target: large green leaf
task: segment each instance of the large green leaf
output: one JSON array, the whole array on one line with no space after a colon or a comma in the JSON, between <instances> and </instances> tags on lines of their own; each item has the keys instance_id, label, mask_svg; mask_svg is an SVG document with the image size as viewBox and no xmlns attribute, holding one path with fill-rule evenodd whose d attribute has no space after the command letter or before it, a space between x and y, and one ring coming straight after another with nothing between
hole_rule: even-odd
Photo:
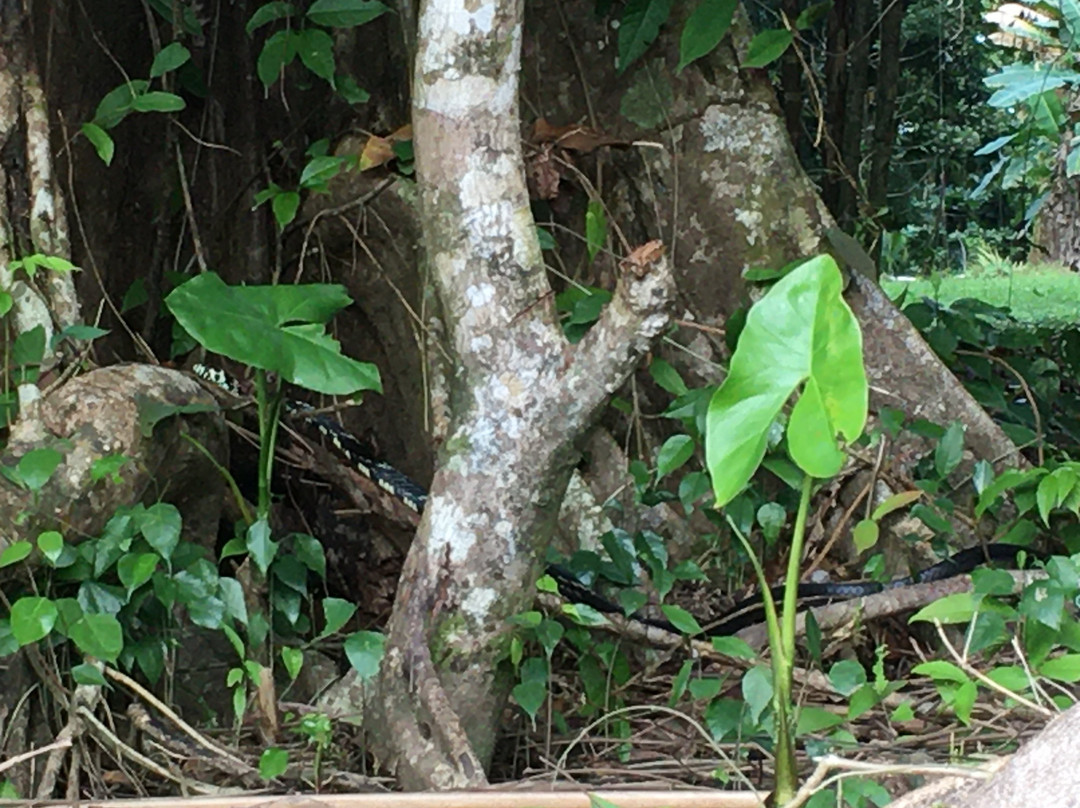
<instances>
[{"instance_id":1,"label":"large green leaf","mask_svg":"<svg viewBox=\"0 0 1080 808\"><path fill-rule=\"evenodd\" d=\"M338 342L325 333L323 324L351 301L342 286L335 285L229 286L213 273L202 273L176 289L167 297L166 303L178 321L192 337L209 350L251 366L276 373L293 384L330 395L347 395L362 390L382 391L377 367L342 356Z\"/></svg>"},{"instance_id":2,"label":"large green leaf","mask_svg":"<svg viewBox=\"0 0 1080 808\"><path fill-rule=\"evenodd\" d=\"M754 36L748 46L746 58L741 65L746 68L757 67L764 67L779 58L787 49L793 40L793 33L785 29L768 29L760 32Z\"/></svg>"},{"instance_id":3,"label":"large green leaf","mask_svg":"<svg viewBox=\"0 0 1080 808\"><path fill-rule=\"evenodd\" d=\"M1032 96L1056 89L1066 84L1080 84L1080 73L1036 64L1023 64L1017 63L1004 66L998 73L985 77L984 82L987 86L997 90L987 102L991 107L1006 108L1026 100Z\"/></svg>"},{"instance_id":4,"label":"large green leaf","mask_svg":"<svg viewBox=\"0 0 1080 808\"><path fill-rule=\"evenodd\" d=\"M624 10L618 33L618 54L619 60L618 73L622 73L643 54L657 37L661 26L666 22L670 14L671 0L628 0Z\"/></svg>"},{"instance_id":5,"label":"large green leaf","mask_svg":"<svg viewBox=\"0 0 1080 808\"><path fill-rule=\"evenodd\" d=\"M680 54L677 72L695 60L711 52L719 43L730 28L734 12L738 5L738 0L700 0L697 6L685 23L680 40Z\"/></svg>"},{"instance_id":6,"label":"large green leaf","mask_svg":"<svg viewBox=\"0 0 1080 808\"><path fill-rule=\"evenodd\" d=\"M830 477L838 471L844 459L835 439L840 435L850 442L860 434L866 421L868 389L862 359L862 340L857 321L842 297L842 277L832 257L824 256L805 262L777 283L750 311L731 362L729 375L710 401L707 423L706 456L718 508L726 504L742 490L764 457L769 429L792 394L802 385L804 391L792 410L788 427L788 447L792 458L803 471L815 477Z\"/></svg>"}]
</instances>

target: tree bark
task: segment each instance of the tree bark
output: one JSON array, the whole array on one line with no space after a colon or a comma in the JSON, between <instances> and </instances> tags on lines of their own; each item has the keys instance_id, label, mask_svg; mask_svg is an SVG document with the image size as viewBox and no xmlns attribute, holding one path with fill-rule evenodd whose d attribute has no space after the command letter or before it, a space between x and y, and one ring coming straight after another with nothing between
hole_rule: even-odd
<instances>
[{"instance_id":1,"label":"tree bark","mask_svg":"<svg viewBox=\"0 0 1080 808\"><path fill-rule=\"evenodd\" d=\"M888 208L889 168L896 136L896 119L897 98L900 76L900 53L902 25L905 7L903 0L884 0L887 6L881 18L880 27L872 144L871 168L868 180L868 196L872 215L879 218ZM875 252L880 253L880 240L877 241L878 248Z\"/></svg>"},{"instance_id":2,"label":"tree bark","mask_svg":"<svg viewBox=\"0 0 1080 808\"><path fill-rule=\"evenodd\" d=\"M846 95L846 85L849 74L847 67L848 54L851 40L849 33L850 4L859 0L836 0L828 16L826 34L825 87L825 120L828 141L824 143L824 161L826 170L822 182L821 197L831 212L839 210L840 185L845 181L846 168L843 162L842 145L843 137L844 102Z\"/></svg>"},{"instance_id":3,"label":"tree bark","mask_svg":"<svg viewBox=\"0 0 1080 808\"><path fill-rule=\"evenodd\" d=\"M1067 138L1059 149L1056 174L1048 198L1037 216L1035 240L1037 247L1032 256L1032 260L1057 262L1075 271L1080 271L1080 183L1077 178L1066 176L1065 163L1069 147Z\"/></svg>"},{"instance_id":4,"label":"tree bark","mask_svg":"<svg viewBox=\"0 0 1080 808\"><path fill-rule=\"evenodd\" d=\"M482 785L510 682L505 662L511 636L508 618L530 607L565 486L579 454L578 441L610 394L620 386L668 321L674 282L658 243L646 245L624 260L614 298L582 343L570 347L560 330L529 206L520 147L518 93L523 4L520 0L487 0L465 9L443 0L428 0L422 5L414 83L414 139L426 251L444 315L448 348L454 360L449 435L433 481L424 517L403 569L379 681L378 711L387 730L376 742L407 788Z\"/></svg>"},{"instance_id":5,"label":"tree bark","mask_svg":"<svg viewBox=\"0 0 1080 808\"><path fill-rule=\"evenodd\" d=\"M831 210L840 227L850 234L859 216L861 190L860 173L863 129L866 112L866 95L868 84L870 43L873 29L869 26L877 4L866 0L856 0L850 10L850 26L846 34L849 43L842 115L839 120L841 135L839 146L843 176L838 180L837 206Z\"/></svg>"},{"instance_id":6,"label":"tree bark","mask_svg":"<svg viewBox=\"0 0 1080 808\"><path fill-rule=\"evenodd\" d=\"M802 156L804 138L802 126L803 93L802 82L802 67L796 49L800 44L796 42L787 49L782 57L780 68L781 96L785 122L789 137L796 153ZM782 0L781 9L787 20L793 25L800 12L800 0Z\"/></svg>"},{"instance_id":7,"label":"tree bark","mask_svg":"<svg viewBox=\"0 0 1080 808\"><path fill-rule=\"evenodd\" d=\"M986 806L1039 806L1043 808L1075 808L1080 794L1080 705L1074 705L1021 747L1018 752L995 769L993 775L985 779L985 769L975 772L972 778L947 778L911 792L891 804L895 808L982 808Z\"/></svg>"}]
</instances>

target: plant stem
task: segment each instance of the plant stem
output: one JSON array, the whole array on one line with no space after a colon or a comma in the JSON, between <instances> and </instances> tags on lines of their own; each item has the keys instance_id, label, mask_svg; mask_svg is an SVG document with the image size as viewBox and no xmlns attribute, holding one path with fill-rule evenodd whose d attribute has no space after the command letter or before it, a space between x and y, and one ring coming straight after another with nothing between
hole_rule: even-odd
<instances>
[{"instance_id":1,"label":"plant stem","mask_svg":"<svg viewBox=\"0 0 1080 808\"><path fill-rule=\"evenodd\" d=\"M798 789L798 780L796 767L792 693L795 647L798 589L806 525L814 481L808 474L804 479L794 528L786 577L780 629L780 649L773 645L773 703L775 716L776 748L775 752L776 780L773 795L773 805L782 806L794 799Z\"/></svg>"},{"instance_id":2,"label":"plant stem","mask_svg":"<svg viewBox=\"0 0 1080 808\"><path fill-rule=\"evenodd\" d=\"M267 519L269 515L271 496L272 467L282 398L282 393L280 389L272 391L268 387L266 371L259 369L255 374L260 443L260 452L258 472L258 519Z\"/></svg>"}]
</instances>

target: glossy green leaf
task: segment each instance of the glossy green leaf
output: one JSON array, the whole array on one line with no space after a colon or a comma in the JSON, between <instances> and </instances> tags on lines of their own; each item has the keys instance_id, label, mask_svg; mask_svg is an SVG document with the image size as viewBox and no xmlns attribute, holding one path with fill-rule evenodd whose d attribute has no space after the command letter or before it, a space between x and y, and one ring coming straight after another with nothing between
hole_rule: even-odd
<instances>
[{"instance_id":1,"label":"glossy green leaf","mask_svg":"<svg viewBox=\"0 0 1080 808\"><path fill-rule=\"evenodd\" d=\"M744 659L751 660L757 658L757 652L748 644L743 640L737 637L731 636L720 636L711 638L712 646L718 653L738 659Z\"/></svg>"},{"instance_id":2,"label":"glossy green leaf","mask_svg":"<svg viewBox=\"0 0 1080 808\"><path fill-rule=\"evenodd\" d=\"M241 584L234 578L222 576L219 580L218 597L224 606L226 615L242 625L247 626L249 621L246 602Z\"/></svg>"},{"instance_id":3,"label":"glossy green leaf","mask_svg":"<svg viewBox=\"0 0 1080 808\"><path fill-rule=\"evenodd\" d=\"M681 396L688 393L689 389L679 373L669 362L657 356L650 364L649 371L652 378L665 391L675 396Z\"/></svg>"},{"instance_id":4,"label":"glossy green leaf","mask_svg":"<svg viewBox=\"0 0 1080 808\"><path fill-rule=\"evenodd\" d=\"M356 605L349 601L337 598L327 597L322 602L325 619L325 625L319 637L324 637L337 632L350 620L356 610Z\"/></svg>"},{"instance_id":5,"label":"glossy green leaf","mask_svg":"<svg viewBox=\"0 0 1080 808\"><path fill-rule=\"evenodd\" d=\"M789 398L802 385L802 394L792 410L788 428L788 446L792 458L806 473L823 479L838 472L844 460L836 441L838 433L851 442L861 433L867 416L868 390L862 359L862 339L856 319L841 296L843 281L835 262L826 255L806 262L775 284L751 310L730 365L729 375L710 401L707 422L706 455L718 506L726 505L744 488L765 455L770 428Z\"/></svg>"},{"instance_id":6,"label":"glossy green leaf","mask_svg":"<svg viewBox=\"0 0 1080 808\"><path fill-rule=\"evenodd\" d=\"M971 592L962 592L948 595L928 605L917 612L910 618L910 622L931 622L935 620L948 624L968 622L976 612L976 601Z\"/></svg>"},{"instance_id":7,"label":"glossy green leaf","mask_svg":"<svg viewBox=\"0 0 1080 808\"><path fill-rule=\"evenodd\" d=\"M203 31L193 7L200 8L197 3L185 2L177 2L177 0L148 0L148 5L172 27L186 34L198 37L203 36Z\"/></svg>"},{"instance_id":8,"label":"glossy green leaf","mask_svg":"<svg viewBox=\"0 0 1080 808\"><path fill-rule=\"evenodd\" d=\"M970 681L968 675L954 663L943 660L932 660L915 666L912 670L913 674L927 676L936 681L947 681L961 684Z\"/></svg>"},{"instance_id":9,"label":"glossy green leaf","mask_svg":"<svg viewBox=\"0 0 1080 808\"><path fill-rule=\"evenodd\" d=\"M156 78L179 67L191 59L191 53L181 42L172 42L160 51L155 57L151 66L150 77Z\"/></svg>"},{"instance_id":10,"label":"glossy green leaf","mask_svg":"<svg viewBox=\"0 0 1080 808\"><path fill-rule=\"evenodd\" d=\"M316 0L308 10L307 17L317 24L332 27L353 27L365 24L377 18L388 11L388 7L378 0Z\"/></svg>"},{"instance_id":11,"label":"glossy green leaf","mask_svg":"<svg viewBox=\"0 0 1080 808\"><path fill-rule=\"evenodd\" d=\"M978 694L978 688L974 681L967 681L958 687L952 697L952 705L953 709L960 721L966 725L971 724L971 713Z\"/></svg>"},{"instance_id":12,"label":"glossy green leaf","mask_svg":"<svg viewBox=\"0 0 1080 808\"><path fill-rule=\"evenodd\" d=\"M115 144L112 138L102 127L95 123L89 122L81 125L80 130L94 148L98 156L107 167L111 164L115 151Z\"/></svg>"},{"instance_id":13,"label":"glossy green leaf","mask_svg":"<svg viewBox=\"0 0 1080 808\"><path fill-rule=\"evenodd\" d=\"M0 554L0 568L10 566L27 558L31 553L33 549L33 545L28 541L24 540L20 540L12 543L3 550Z\"/></svg>"},{"instance_id":14,"label":"glossy green leaf","mask_svg":"<svg viewBox=\"0 0 1080 808\"><path fill-rule=\"evenodd\" d=\"M825 0L822 2L815 3L803 9L799 14L795 22L795 27L799 30L805 30L812 27L818 22L827 16L833 5L833 0Z\"/></svg>"},{"instance_id":15,"label":"glossy green leaf","mask_svg":"<svg viewBox=\"0 0 1080 808\"><path fill-rule=\"evenodd\" d=\"M688 435L680 434L669 437L661 447L657 456L657 476L658 480L678 469L693 456L695 445L693 439Z\"/></svg>"},{"instance_id":16,"label":"glossy green leaf","mask_svg":"<svg viewBox=\"0 0 1080 808\"><path fill-rule=\"evenodd\" d=\"M324 31L317 28L309 28L297 33L296 40L296 50L302 62L311 72L332 84L336 67L333 49L333 39Z\"/></svg>"},{"instance_id":17,"label":"glossy green leaf","mask_svg":"<svg viewBox=\"0 0 1080 808\"><path fill-rule=\"evenodd\" d=\"M275 219L280 229L283 229L295 219L299 208L300 201L300 197L298 193L294 191L283 191L273 196L271 206Z\"/></svg>"},{"instance_id":18,"label":"glossy green leaf","mask_svg":"<svg viewBox=\"0 0 1080 808\"><path fill-rule=\"evenodd\" d=\"M136 79L121 85L104 96L96 109L92 123L106 130L115 127L132 111L132 104L135 98L146 91L149 86L149 82L141 79Z\"/></svg>"},{"instance_id":19,"label":"glossy green leaf","mask_svg":"<svg viewBox=\"0 0 1080 808\"><path fill-rule=\"evenodd\" d=\"M126 592L120 587L97 580L84 581L79 587L77 600L85 613L116 615L128 601Z\"/></svg>"},{"instance_id":20,"label":"glossy green leaf","mask_svg":"<svg viewBox=\"0 0 1080 808\"><path fill-rule=\"evenodd\" d=\"M624 9L618 32L618 53L619 61L618 70L620 74L642 55L657 38L660 28L669 19L671 0L628 0Z\"/></svg>"},{"instance_id":21,"label":"glossy green leaf","mask_svg":"<svg viewBox=\"0 0 1080 808\"><path fill-rule=\"evenodd\" d=\"M823 708L808 705L800 708L798 714L795 733L796 737L800 737L825 730L831 729L841 724L846 720L844 716L827 710Z\"/></svg>"},{"instance_id":22,"label":"glossy green leaf","mask_svg":"<svg viewBox=\"0 0 1080 808\"><path fill-rule=\"evenodd\" d=\"M557 243L548 229L541 227L536 227L537 235L541 250L553 250L557 248Z\"/></svg>"},{"instance_id":23,"label":"glossy green leaf","mask_svg":"<svg viewBox=\"0 0 1080 808\"><path fill-rule=\"evenodd\" d=\"M871 519L862 519L854 527L852 531L852 536L857 552L862 553L876 545L879 537L879 528L878 523Z\"/></svg>"},{"instance_id":24,"label":"glossy green leaf","mask_svg":"<svg viewBox=\"0 0 1080 808\"><path fill-rule=\"evenodd\" d=\"M951 534L953 530L952 524L944 517L928 506L920 503L912 507L910 512L912 516L917 518L924 522L932 531L942 534Z\"/></svg>"},{"instance_id":25,"label":"glossy green leaf","mask_svg":"<svg viewBox=\"0 0 1080 808\"><path fill-rule=\"evenodd\" d=\"M349 662L356 671L363 682L369 680L377 674L385 649L386 636L378 632L360 631L347 637L344 644L344 649Z\"/></svg>"},{"instance_id":26,"label":"glossy green leaf","mask_svg":"<svg viewBox=\"0 0 1080 808\"><path fill-rule=\"evenodd\" d=\"M1046 660L1038 668L1039 673L1047 678L1070 683L1080 681L1080 654L1066 654Z\"/></svg>"},{"instance_id":27,"label":"glossy green leaf","mask_svg":"<svg viewBox=\"0 0 1080 808\"><path fill-rule=\"evenodd\" d=\"M288 751L280 747L267 747L260 756L258 766L259 776L265 780L271 780L281 775L287 770L290 756Z\"/></svg>"},{"instance_id":28,"label":"glossy green leaf","mask_svg":"<svg viewBox=\"0 0 1080 808\"><path fill-rule=\"evenodd\" d=\"M330 395L348 395L363 390L382 391L378 371L372 364L358 362L342 355L338 343L327 335L322 324L351 301L342 287L333 285L299 285L230 287L212 273L203 273L174 290L165 302L186 331L209 350L248 365L277 373L293 384Z\"/></svg>"},{"instance_id":29,"label":"glossy green leaf","mask_svg":"<svg viewBox=\"0 0 1080 808\"><path fill-rule=\"evenodd\" d=\"M295 680L302 668L304 659L303 650L290 646L286 646L281 649L280 655L284 666L290 680Z\"/></svg>"},{"instance_id":30,"label":"glossy green leaf","mask_svg":"<svg viewBox=\"0 0 1080 808\"><path fill-rule=\"evenodd\" d=\"M141 112L174 112L182 110L186 107L186 103L182 97L172 93L160 91L151 91L138 96L132 100L132 109Z\"/></svg>"},{"instance_id":31,"label":"glossy green leaf","mask_svg":"<svg viewBox=\"0 0 1080 808\"><path fill-rule=\"evenodd\" d=\"M358 85L356 81L350 76L338 73L333 82L338 95L350 105L357 105L365 103L370 100L370 93L366 90Z\"/></svg>"},{"instance_id":32,"label":"glossy green leaf","mask_svg":"<svg viewBox=\"0 0 1080 808\"><path fill-rule=\"evenodd\" d=\"M767 502L760 506L756 513L756 521L761 526L763 534L767 542L771 543L777 540L787 520L787 513L783 506L775 502Z\"/></svg>"},{"instance_id":33,"label":"glossy green leaf","mask_svg":"<svg viewBox=\"0 0 1080 808\"><path fill-rule=\"evenodd\" d=\"M696 635L704 631L694 616L686 610L681 607L674 605L662 605L661 610L665 617L680 631L688 635Z\"/></svg>"},{"instance_id":34,"label":"glossy green leaf","mask_svg":"<svg viewBox=\"0 0 1080 808\"><path fill-rule=\"evenodd\" d=\"M46 447L32 450L21 457L16 466L18 475L28 489L32 491L40 491L49 480L57 468L63 460L63 455L54 448Z\"/></svg>"},{"instance_id":35,"label":"glossy green leaf","mask_svg":"<svg viewBox=\"0 0 1080 808\"><path fill-rule=\"evenodd\" d=\"M304 534L294 534L292 538L293 548L297 558L308 570L315 573L321 578L326 579L326 558L323 546L315 537Z\"/></svg>"},{"instance_id":36,"label":"glossy green leaf","mask_svg":"<svg viewBox=\"0 0 1080 808\"><path fill-rule=\"evenodd\" d=\"M110 614L85 614L68 629L68 635L83 654L114 663L123 649L123 631L118 619Z\"/></svg>"},{"instance_id":37,"label":"glossy green leaf","mask_svg":"<svg viewBox=\"0 0 1080 808\"><path fill-rule=\"evenodd\" d=\"M1061 38L1062 44L1071 49L1075 48L1080 42L1080 0L1057 0L1061 13L1062 29Z\"/></svg>"},{"instance_id":38,"label":"glossy green leaf","mask_svg":"<svg viewBox=\"0 0 1080 808\"><path fill-rule=\"evenodd\" d=\"M255 563L260 572L265 575L276 554L279 545L271 539L271 531L268 521L264 518L258 520L249 526L246 535L246 546L251 558Z\"/></svg>"},{"instance_id":39,"label":"glossy green leaf","mask_svg":"<svg viewBox=\"0 0 1080 808\"><path fill-rule=\"evenodd\" d=\"M610 621L600 612L596 609L586 604L570 603L564 603L561 608L562 613L572 621L582 626L596 626L607 625Z\"/></svg>"},{"instance_id":40,"label":"glossy green leaf","mask_svg":"<svg viewBox=\"0 0 1080 808\"><path fill-rule=\"evenodd\" d=\"M935 449L934 459L935 469L939 477L944 478L951 474L962 460L963 454L964 428L960 422L954 421L947 428L944 435Z\"/></svg>"},{"instance_id":41,"label":"glossy green leaf","mask_svg":"<svg viewBox=\"0 0 1080 808\"><path fill-rule=\"evenodd\" d=\"M29 596L18 599L11 607L10 626L12 634L21 647L39 641L49 634L56 622L58 614L57 608L49 598Z\"/></svg>"},{"instance_id":42,"label":"glossy green leaf","mask_svg":"<svg viewBox=\"0 0 1080 808\"><path fill-rule=\"evenodd\" d=\"M906 491L902 491L892 495L874 509L871 520L878 521L893 512L901 509L919 500L924 496L924 492L918 489L914 489Z\"/></svg>"},{"instance_id":43,"label":"glossy green leaf","mask_svg":"<svg viewBox=\"0 0 1080 808\"><path fill-rule=\"evenodd\" d=\"M71 671L73 679L76 684L83 685L97 686L99 687L108 685L102 672L94 664L84 663L72 667Z\"/></svg>"},{"instance_id":44,"label":"glossy green leaf","mask_svg":"<svg viewBox=\"0 0 1080 808\"><path fill-rule=\"evenodd\" d=\"M718 696L726 680L723 676L712 676L710 677L693 679L688 682L688 691L693 699L698 700L710 700Z\"/></svg>"},{"instance_id":45,"label":"glossy green leaf","mask_svg":"<svg viewBox=\"0 0 1080 808\"><path fill-rule=\"evenodd\" d=\"M683 661L678 672L672 681L671 693L668 700L668 705L673 708L686 691L689 681L690 676L693 671L694 664L693 660L687 659Z\"/></svg>"},{"instance_id":46,"label":"glossy green leaf","mask_svg":"<svg viewBox=\"0 0 1080 808\"><path fill-rule=\"evenodd\" d=\"M754 723L758 722L763 712L770 704L773 694L773 687L771 675L768 668L756 665L744 674L741 684L742 693L750 714L751 719Z\"/></svg>"},{"instance_id":47,"label":"glossy green leaf","mask_svg":"<svg viewBox=\"0 0 1080 808\"><path fill-rule=\"evenodd\" d=\"M699 471L686 473L680 482L678 492L679 500L689 515L697 502L711 492L711 485L708 475Z\"/></svg>"},{"instance_id":48,"label":"glossy green leaf","mask_svg":"<svg viewBox=\"0 0 1080 808\"><path fill-rule=\"evenodd\" d=\"M1041 477L1048 473L1046 469L1040 468L1024 470L1014 469L1009 469L1003 472L981 492L975 510L975 516L979 518L996 502L997 498L1008 491L1013 490Z\"/></svg>"},{"instance_id":49,"label":"glossy green leaf","mask_svg":"<svg viewBox=\"0 0 1080 808\"><path fill-rule=\"evenodd\" d=\"M148 582L156 570L160 559L156 553L130 553L121 557L117 563L117 574L120 581L127 589L129 593Z\"/></svg>"},{"instance_id":50,"label":"glossy green leaf","mask_svg":"<svg viewBox=\"0 0 1080 808\"><path fill-rule=\"evenodd\" d=\"M586 212L586 234L587 248L590 261L594 259L596 255L604 246L607 236L607 223L605 211L602 202L592 199L588 204Z\"/></svg>"},{"instance_id":51,"label":"glossy green leaf","mask_svg":"<svg viewBox=\"0 0 1080 808\"><path fill-rule=\"evenodd\" d=\"M167 560L171 558L179 542L182 525L182 518L178 509L170 503L155 503L137 516L138 528L147 541L158 553L161 557Z\"/></svg>"},{"instance_id":52,"label":"glossy green leaf","mask_svg":"<svg viewBox=\"0 0 1080 808\"><path fill-rule=\"evenodd\" d=\"M1053 582L1045 581L1036 581L1024 589L1018 608L1021 613L1051 629L1058 629L1061 625L1065 603L1063 592Z\"/></svg>"},{"instance_id":53,"label":"glossy green leaf","mask_svg":"<svg viewBox=\"0 0 1080 808\"><path fill-rule=\"evenodd\" d=\"M114 485L122 482L120 471L131 458L121 454L111 454L97 458L91 463L90 472L90 477L93 482L109 477Z\"/></svg>"},{"instance_id":54,"label":"glossy green leaf","mask_svg":"<svg viewBox=\"0 0 1080 808\"><path fill-rule=\"evenodd\" d=\"M734 12L738 5L738 0L699 0L698 4L685 23L680 40L680 52L677 72L681 72L686 66L695 60L710 53L719 43L730 28Z\"/></svg>"},{"instance_id":55,"label":"glossy green leaf","mask_svg":"<svg viewBox=\"0 0 1080 808\"><path fill-rule=\"evenodd\" d=\"M867 683L866 671L862 664L854 660L841 660L832 666L828 673L829 682L836 692L845 697L850 695Z\"/></svg>"},{"instance_id":56,"label":"glossy green leaf","mask_svg":"<svg viewBox=\"0 0 1080 808\"><path fill-rule=\"evenodd\" d=\"M745 68L757 68L766 66L780 57L787 49L793 40L793 35L790 31L783 29L768 29L760 32L753 37L747 49L747 57L741 66Z\"/></svg>"},{"instance_id":57,"label":"glossy green leaf","mask_svg":"<svg viewBox=\"0 0 1080 808\"><path fill-rule=\"evenodd\" d=\"M985 85L996 90L987 102L991 107L1000 108L1012 107L1034 96L1069 84L1074 85L1080 83L1080 73L1047 66L1037 62L1027 64L1017 62L1005 66L997 73L983 79Z\"/></svg>"},{"instance_id":58,"label":"glossy green leaf","mask_svg":"<svg viewBox=\"0 0 1080 808\"><path fill-rule=\"evenodd\" d=\"M264 86L268 88L278 79L282 72L296 57L296 47L295 32L284 30L277 32L269 37L264 44L257 59L256 68L257 75Z\"/></svg>"},{"instance_id":59,"label":"glossy green leaf","mask_svg":"<svg viewBox=\"0 0 1080 808\"><path fill-rule=\"evenodd\" d=\"M304 188L310 188L322 186L339 173L344 162L344 158L335 156L319 156L311 159L304 167L299 182L300 186Z\"/></svg>"},{"instance_id":60,"label":"glossy green leaf","mask_svg":"<svg viewBox=\"0 0 1080 808\"><path fill-rule=\"evenodd\" d=\"M253 13L245 27L245 32L250 36L260 27L276 20L288 17L296 13L295 7L292 3L276 0L262 5Z\"/></svg>"},{"instance_id":61,"label":"glossy green leaf","mask_svg":"<svg viewBox=\"0 0 1080 808\"><path fill-rule=\"evenodd\" d=\"M547 687L543 682L529 681L517 684L512 691L513 698L529 717L534 720L540 708L543 704L547 696Z\"/></svg>"},{"instance_id":62,"label":"glossy green leaf","mask_svg":"<svg viewBox=\"0 0 1080 808\"><path fill-rule=\"evenodd\" d=\"M44 357L46 345L45 329L41 325L37 325L32 328L18 335L13 343L10 362L13 367L35 366L41 363Z\"/></svg>"},{"instance_id":63,"label":"glossy green leaf","mask_svg":"<svg viewBox=\"0 0 1080 808\"><path fill-rule=\"evenodd\" d=\"M1016 693L1023 693L1030 688L1031 682L1028 672L1021 665L1002 665L987 671L987 677L996 683Z\"/></svg>"}]
</instances>

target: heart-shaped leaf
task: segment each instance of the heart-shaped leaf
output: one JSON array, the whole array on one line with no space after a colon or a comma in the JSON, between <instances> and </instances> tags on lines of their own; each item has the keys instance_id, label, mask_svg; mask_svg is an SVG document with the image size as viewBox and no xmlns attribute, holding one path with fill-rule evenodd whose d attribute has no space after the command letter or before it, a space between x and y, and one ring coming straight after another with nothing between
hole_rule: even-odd
<instances>
[{"instance_id":1,"label":"heart-shaped leaf","mask_svg":"<svg viewBox=\"0 0 1080 808\"><path fill-rule=\"evenodd\" d=\"M732 360L728 377L711 399L707 421L706 460L713 481L717 507L727 504L744 488L765 455L769 430L789 398L801 385L804 391L791 412L787 433L790 456L803 471L814 477L828 478L839 471L844 456L837 444L837 434L853 441L861 432L867 416L868 388L862 360L862 338L856 319L842 297L842 277L832 257L822 256L805 262L782 279L751 309Z\"/></svg>"}]
</instances>

